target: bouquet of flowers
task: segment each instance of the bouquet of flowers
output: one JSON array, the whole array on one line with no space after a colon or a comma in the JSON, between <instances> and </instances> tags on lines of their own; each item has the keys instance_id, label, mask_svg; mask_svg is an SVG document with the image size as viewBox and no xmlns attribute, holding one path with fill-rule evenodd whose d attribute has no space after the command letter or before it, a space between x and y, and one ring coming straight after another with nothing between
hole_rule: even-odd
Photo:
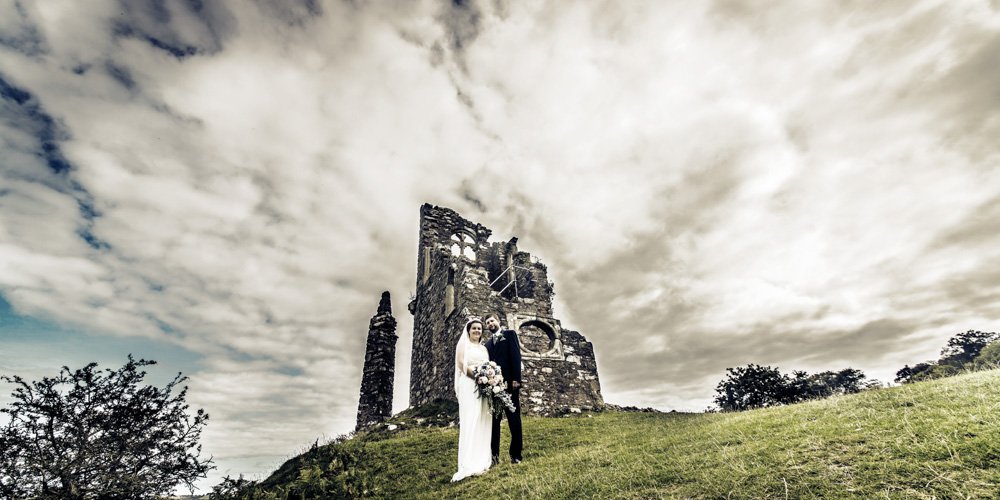
<instances>
[{"instance_id":1,"label":"bouquet of flowers","mask_svg":"<svg viewBox=\"0 0 1000 500\"><path fill-rule=\"evenodd\" d=\"M516 411L513 403L511 395L505 390L506 383L502 375L500 367L494 362L490 361L481 365L476 368L474 377L477 387L478 397L486 399L492 414L495 415L501 414L505 407L510 412Z\"/></svg>"}]
</instances>

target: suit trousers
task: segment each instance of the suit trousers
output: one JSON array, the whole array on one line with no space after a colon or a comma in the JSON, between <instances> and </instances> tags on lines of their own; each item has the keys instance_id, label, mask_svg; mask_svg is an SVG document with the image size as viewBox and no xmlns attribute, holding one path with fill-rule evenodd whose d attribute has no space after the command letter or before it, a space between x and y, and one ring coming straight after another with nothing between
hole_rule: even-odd
<instances>
[{"instance_id":1,"label":"suit trousers","mask_svg":"<svg viewBox=\"0 0 1000 500\"><path fill-rule=\"evenodd\" d=\"M511 441L509 451L511 459L522 460L522 433L521 416L520 411L521 407L519 399L520 390L516 389L511 391L513 403L515 407L515 411L504 410L508 423L511 435ZM492 423L491 452L494 457L499 457L501 426L501 415L494 415Z\"/></svg>"}]
</instances>

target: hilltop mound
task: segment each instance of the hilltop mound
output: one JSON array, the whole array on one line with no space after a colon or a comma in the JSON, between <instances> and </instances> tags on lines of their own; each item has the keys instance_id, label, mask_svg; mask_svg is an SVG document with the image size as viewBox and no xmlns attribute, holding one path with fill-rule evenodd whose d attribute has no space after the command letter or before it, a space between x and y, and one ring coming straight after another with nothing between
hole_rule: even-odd
<instances>
[{"instance_id":1,"label":"hilltop mound","mask_svg":"<svg viewBox=\"0 0 1000 500\"><path fill-rule=\"evenodd\" d=\"M391 432L384 429L316 448L291 460L246 497L283 499L290 494L436 498L501 497L569 498L590 497L888 497L992 497L1000 493L1000 371L994 370L783 407L736 413L705 414L608 412L559 418L525 418L525 462L519 465L501 464L484 475L453 484L448 482L456 466L457 428L406 426Z\"/></svg>"}]
</instances>

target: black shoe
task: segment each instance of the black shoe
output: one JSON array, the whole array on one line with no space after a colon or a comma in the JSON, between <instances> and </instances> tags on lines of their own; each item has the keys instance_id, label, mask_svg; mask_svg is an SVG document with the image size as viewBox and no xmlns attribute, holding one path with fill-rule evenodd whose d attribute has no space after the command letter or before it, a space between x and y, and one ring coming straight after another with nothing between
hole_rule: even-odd
<instances>
[{"instance_id":1,"label":"black shoe","mask_svg":"<svg viewBox=\"0 0 1000 500\"><path fill-rule=\"evenodd\" d=\"M512 458L511 461L512 464L518 464L522 462L522 459L518 458Z\"/></svg>"},{"instance_id":2,"label":"black shoe","mask_svg":"<svg viewBox=\"0 0 1000 500\"><path fill-rule=\"evenodd\" d=\"M491 459L491 464L494 465L498 465L499 463L499 456L497 455L493 455Z\"/></svg>"}]
</instances>

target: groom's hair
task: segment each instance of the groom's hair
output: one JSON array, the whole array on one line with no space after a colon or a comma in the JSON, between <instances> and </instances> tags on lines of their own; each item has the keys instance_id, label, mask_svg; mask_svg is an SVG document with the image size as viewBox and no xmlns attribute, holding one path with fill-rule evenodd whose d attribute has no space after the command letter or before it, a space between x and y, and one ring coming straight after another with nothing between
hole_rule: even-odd
<instances>
[{"instance_id":1,"label":"groom's hair","mask_svg":"<svg viewBox=\"0 0 1000 500\"><path fill-rule=\"evenodd\" d=\"M496 318L498 322L500 322L500 318L498 314L496 313L491 313L487 315L486 315L483 321L488 320L491 318Z\"/></svg>"}]
</instances>

